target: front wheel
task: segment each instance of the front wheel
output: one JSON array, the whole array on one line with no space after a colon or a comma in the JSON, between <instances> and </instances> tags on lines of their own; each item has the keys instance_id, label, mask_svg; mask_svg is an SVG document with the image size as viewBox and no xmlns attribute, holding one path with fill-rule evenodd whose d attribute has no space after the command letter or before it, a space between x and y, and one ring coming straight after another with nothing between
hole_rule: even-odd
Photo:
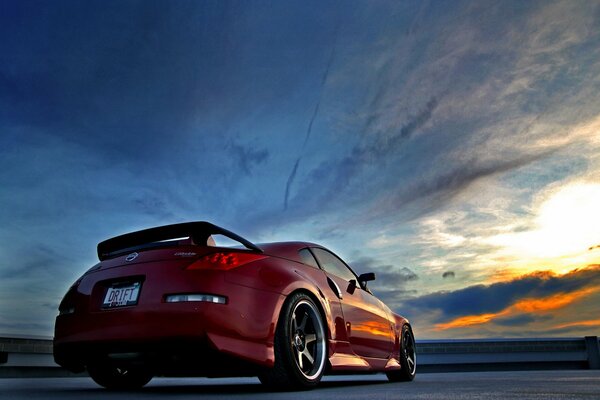
<instances>
[{"instance_id":1,"label":"front wheel","mask_svg":"<svg viewBox=\"0 0 600 400\"><path fill-rule=\"evenodd\" d=\"M386 374L389 380L393 382L404 381L411 381L415 378L416 372L416 347L414 337L411 329L408 325L404 325L401 333L400 350L399 348L400 354L399 361L401 366L400 370L388 372Z\"/></svg>"},{"instance_id":2,"label":"front wheel","mask_svg":"<svg viewBox=\"0 0 600 400\"><path fill-rule=\"evenodd\" d=\"M297 293L290 296L284 304L275 334L274 346L275 354L275 366L258 377L263 384L279 389L308 389L318 385L323 375L325 367L327 350L326 341L326 331L321 314L314 302L307 294Z\"/></svg>"},{"instance_id":3,"label":"front wheel","mask_svg":"<svg viewBox=\"0 0 600 400\"><path fill-rule=\"evenodd\" d=\"M153 378L152 374L140 368L119 366L106 363L95 363L87 366L90 377L98 384L110 390L126 390L139 389L148 383Z\"/></svg>"}]
</instances>

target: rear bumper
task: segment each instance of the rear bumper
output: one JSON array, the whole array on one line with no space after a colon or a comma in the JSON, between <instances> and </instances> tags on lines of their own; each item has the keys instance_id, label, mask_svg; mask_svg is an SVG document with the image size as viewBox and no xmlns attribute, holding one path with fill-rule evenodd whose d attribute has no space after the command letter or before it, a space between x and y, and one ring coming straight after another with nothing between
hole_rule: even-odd
<instances>
[{"instance_id":1,"label":"rear bumper","mask_svg":"<svg viewBox=\"0 0 600 400\"><path fill-rule=\"evenodd\" d=\"M258 367L272 367L274 362L273 340L277 317L285 297L281 294L235 285L235 290L228 291L229 295L227 304L196 302L140 304L136 306L110 310L60 315L56 318L54 346L55 362L71 371L80 371L90 362L98 359L121 360L128 362L141 362L167 374L185 374L186 369L191 374L212 375L203 371L195 371L198 366L207 364L207 356L213 368L209 370L221 376L217 367L223 362L224 370L228 370L228 356Z\"/></svg>"}]
</instances>

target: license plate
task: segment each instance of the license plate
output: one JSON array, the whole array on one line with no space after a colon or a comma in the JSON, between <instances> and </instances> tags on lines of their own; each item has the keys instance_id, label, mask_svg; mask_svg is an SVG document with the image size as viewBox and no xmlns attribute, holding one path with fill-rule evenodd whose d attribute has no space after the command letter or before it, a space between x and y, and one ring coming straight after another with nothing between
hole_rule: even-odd
<instances>
[{"instance_id":1,"label":"license plate","mask_svg":"<svg viewBox=\"0 0 600 400\"><path fill-rule=\"evenodd\" d=\"M139 294L140 286L142 285L138 282L132 284L126 285L121 285L108 288L102 306L104 308L112 308L116 307L129 306L137 304Z\"/></svg>"}]
</instances>

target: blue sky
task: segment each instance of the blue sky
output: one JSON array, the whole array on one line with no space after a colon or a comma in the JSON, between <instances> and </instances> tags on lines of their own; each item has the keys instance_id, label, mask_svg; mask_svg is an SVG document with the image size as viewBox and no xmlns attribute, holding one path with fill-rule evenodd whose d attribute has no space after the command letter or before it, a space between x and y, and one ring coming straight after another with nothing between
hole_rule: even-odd
<instances>
[{"instance_id":1,"label":"blue sky","mask_svg":"<svg viewBox=\"0 0 600 400\"><path fill-rule=\"evenodd\" d=\"M591 1L495 2L360 1L328 2L253 1L153 2L130 1L60 2L7 1L0 4L0 217L0 333L51 335L58 302L73 280L95 262L95 245L103 239L135 229L193 220L208 220L256 241L311 240L332 248L360 272L375 271L380 278L371 287L395 310L412 318L420 338L598 334L600 307L600 211L600 3Z\"/></svg>"}]
</instances>

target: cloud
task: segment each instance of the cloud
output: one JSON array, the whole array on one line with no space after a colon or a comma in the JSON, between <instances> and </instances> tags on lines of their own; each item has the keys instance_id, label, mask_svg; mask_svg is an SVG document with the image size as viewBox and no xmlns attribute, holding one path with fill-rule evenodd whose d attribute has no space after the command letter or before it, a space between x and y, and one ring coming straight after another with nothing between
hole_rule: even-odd
<instances>
[{"instance_id":1,"label":"cloud","mask_svg":"<svg viewBox=\"0 0 600 400\"><path fill-rule=\"evenodd\" d=\"M524 298L497 312L462 316L446 322L440 322L435 325L435 330L444 330L469 327L494 322L498 319L506 318L524 313L529 314L534 313L543 313L566 307L571 304L581 300L593 294L600 292L600 286L596 286L582 289L570 292L561 292L546 297L538 298Z\"/></svg>"},{"instance_id":2,"label":"cloud","mask_svg":"<svg viewBox=\"0 0 600 400\"><path fill-rule=\"evenodd\" d=\"M246 147L232 142L229 146L238 165L238 170L247 175L252 175L252 169L256 166L264 163L268 160L269 154L268 149L257 149L250 147Z\"/></svg>"},{"instance_id":3,"label":"cloud","mask_svg":"<svg viewBox=\"0 0 600 400\"><path fill-rule=\"evenodd\" d=\"M411 269L407 267L398 267L391 265L381 265L373 258L363 256L349 263L357 274L368 272L374 272L376 276L375 282L371 283L369 287L382 301L390 306L396 304L400 301L409 298L414 298L419 292L412 287L412 284L421 278Z\"/></svg>"},{"instance_id":4,"label":"cloud","mask_svg":"<svg viewBox=\"0 0 600 400\"><path fill-rule=\"evenodd\" d=\"M549 123L559 108L564 113L564 99L553 95L541 94L521 86L511 93L503 93L504 88L526 76L535 80L537 85L549 76L545 73L529 70L530 64L540 65L540 60L526 59L532 48L545 48L544 52L554 55L548 67L557 71L551 74L553 81L559 80L559 70L564 67L557 54L586 41L585 35L576 35L559 46L547 46L554 36L548 34L533 43L528 36L526 19L511 20L505 25L491 22L510 12L506 7L499 6L485 9L478 7L469 10L465 24L444 26L453 33L437 47L422 43L425 47L417 51L420 39L395 36L396 32L386 31L390 36L388 45L397 50L395 54L375 54L364 62L364 70L354 71L356 80L362 72L370 78L367 93L348 129L360 135L362 139L333 160L329 158L295 178L302 188L307 188L312 198L301 192L290 199L290 204L306 213L359 204L366 209L360 222L385 220L390 214L407 221L439 209L481 179L515 174L549 162L566 143L553 143L552 138L563 137ZM424 69L413 68L405 61L412 56L415 51L427 65ZM569 114L585 110L569 100ZM513 73L508 66L517 61L522 62L522 69ZM528 7L523 11L534 15L539 11L538 7ZM586 80L583 76L570 77L580 85ZM582 72L589 73L596 68L587 63ZM540 29L554 32L556 27L535 26ZM495 43L499 36L512 45ZM533 97L538 107L527 107ZM335 73L341 75L350 73L342 70ZM339 80L339 76L332 76L331 82ZM567 22L567 29L577 29ZM377 55L386 61L378 62Z\"/></svg>"},{"instance_id":5,"label":"cloud","mask_svg":"<svg viewBox=\"0 0 600 400\"><path fill-rule=\"evenodd\" d=\"M407 305L421 309L440 310L447 319L465 315L497 313L524 298L544 298L559 293L565 293L574 292L587 287L600 285L600 266L590 266L582 269L576 269L563 275L558 275L551 272L542 271L519 277L515 279L496 283L489 285L476 285L449 292L438 292L423 296L418 299L411 300Z\"/></svg>"},{"instance_id":6,"label":"cloud","mask_svg":"<svg viewBox=\"0 0 600 400\"><path fill-rule=\"evenodd\" d=\"M562 327L571 327L579 324L578 319L599 313L596 300L600 295L600 266L593 265L579 269L560 275L545 271L541 271L509 280L488 285L478 285L452 291L437 292L403 300L398 310L406 310L407 314L421 324L431 324L427 330L432 335L442 332L459 331L461 335L468 335L497 327L531 329L550 332L562 320ZM579 309L579 314L571 312L572 307Z\"/></svg>"},{"instance_id":7,"label":"cloud","mask_svg":"<svg viewBox=\"0 0 600 400\"><path fill-rule=\"evenodd\" d=\"M466 160L455 166L449 166L444 170L434 170L419 180L408 181L406 185L397 188L386 197L382 198L371 207L366 216L370 218L381 218L385 215L402 211L406 220L415 219L440 208L460 193L478 180L516 170L548 157L554 151L545 151L540 153L522 155L512 159L480 160L473 158Z\"/></svg>"},{"instance_id":8,"label":"cloud","mask_svg":"<svg viewBox=\"0 0 600 400\"><path fill-rule=\"evenodd\" d=\"M303 145L303 149L305 147L311 135L312 131L313 124L318 114L323 94L323 91L327 82L332 64L334 59L338 36L339 26L339 21L333 35L333 42L327 63L321 80L321 84L319 90L319 97L316 103L311 117L307 129L306 134Z\"/></svg>"},{"instance_id":9,"label":"cloud","mask_svg":"<svg viewBox=\"0 0 600 400\"><path fill-rule=\"evenodd\" d=\"M378 265L378 262L374 259L370 257L363 257L360 258L351 262L350 264L356 273L367 272L376 272L377 281L381 281L381 286L390 286L395 287L407 282L419 279L419 276L409 268L405 267L398 267L391 265Z\"/></svg>"},{"instance_id":10,"label":"cloud","mask_svg":"<svg viewBox=\"0 0 600 400\"><path fill-rule=\"evenodd\" d=\"M408 282L418 280L419 276L415 272L410 269L406 267L402 267L398 268L390 265L383 265L375 268L376 272L377 279L381 281L383 287L398 287Z\"/></svg>"},{"instance_id":11,"label":"cloud","mask_svg":"<svg viewBox=\"0 0 600 400\"><path fill-rule=\"evenodd\" d=\"M417 115L411 116L398 128L388 132L381 132L373 139L364 144L358 144L351 148L346 156L335 159L329 159L322 162L307 173L301 183L304 190L298 192L290 201L300 210L323 208L327 209L329 205L344 203L341 193L348 193L350 188L358 186L364 178L365 170L381 164L394 157L396 153L411 136L431 118L433 112L439 103L435 98L431 98ZM350 198L360 198L367 194L361 190L351 194Z\"/></svg>"},{"instance_id":12,"label":"cloud","mask_svg":"<svg viewBox=\"0 0 600 400\"><path fill-rule=\"evenodd\" d=\"M539 321L548 321L553 319L553 317L549 315L542 316L530 314L523 314L515 316L503 317L494 319L494 323L502 326L515 327L519 327Z\"/></svg>"},{"instance_id":13,"label":"cloud","mask_svg":"<svg viewBox=\"0 0 600 400\"><path fill-rule=\"evenodd\" d=\"M289 192L295 178L299 164L302 158L298 158L294 164L294 165L286 183L285 193L284 200L284 210L286 210L288 205Z\"/></svg>"}]
</instances>

